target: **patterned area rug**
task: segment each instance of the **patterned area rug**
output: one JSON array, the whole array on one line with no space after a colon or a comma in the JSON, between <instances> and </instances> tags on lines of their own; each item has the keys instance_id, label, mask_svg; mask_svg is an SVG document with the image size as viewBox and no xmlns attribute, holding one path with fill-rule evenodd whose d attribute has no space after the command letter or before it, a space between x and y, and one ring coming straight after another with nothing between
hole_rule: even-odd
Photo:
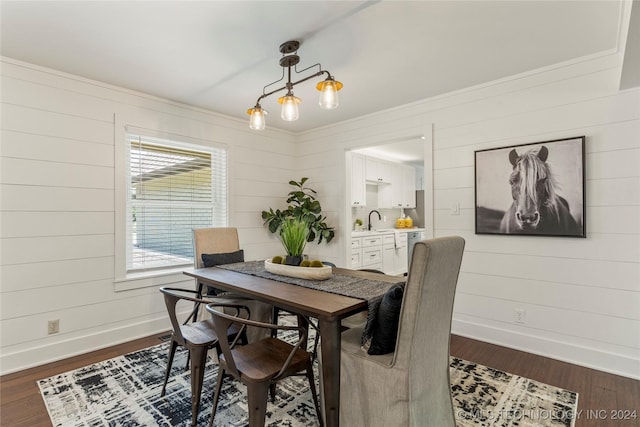
<instances>
[{"instance_id":1,"label":"patterned area rug","mask_svg":"<svg viewBox=\"0 0 640 427\"><path fill-rule=\"evenodd\" d=\"M165 398L160 395L169 344L165 343L38 381L41 392L54 426L84 427L113 426L163 426L170 427L190 425L191 412L190 395L190 373L184 370L187 354L179 349L175 359ZM494 427L573 426L577 403L576 393L452 357L451 362L451 378L456 420L459 427ZM305 377L294 377L278 383L276 404L268 403L266 425L288 427L319 425ZM215 421L216 426L232 427L248 425L245 387L228 379L225 383ZM209 420L217 367L211 359L206 369L198 425L206 426Z\"/></svg>"}]
</instances>

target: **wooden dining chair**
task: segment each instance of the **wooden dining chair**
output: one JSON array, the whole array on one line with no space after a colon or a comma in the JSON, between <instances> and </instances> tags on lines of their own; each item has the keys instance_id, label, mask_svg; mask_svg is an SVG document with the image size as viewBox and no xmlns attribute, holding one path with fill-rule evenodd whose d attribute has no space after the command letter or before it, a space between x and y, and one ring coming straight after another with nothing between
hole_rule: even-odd
<instances>
[{"instance_id":1,"label":"wooden dining chair","mask_svg":"<svg viewBox=\"0 0 640 427\"><path fill-rule=\"evenodd\" d=\"M449 345L454 298L465 242L461 237L451 236L422 241L415 244L407 281L402 291L394 287L383 297L374 328L371 347L364 351L361 340L363 328L353 328L342 333L341 362L340 424L352 427L386 427L392 425L412 427L432 426L445 427L456 427L449 380ZM395 323L396 330L385 330L384 327ZM373 345L379 336L381 341ZM378 351L382 347L388 347L382 351Z\"/></svg>"},{"instance_id":2,"label":"wooden dining chair","mask_svg":"<svg viewBox=\"0 0 640 427\"><path fill-rule=\"evenodd\" d=\"M191 303L204 305L209 304L220 304L220 299L214 297L210 298L199 298L197 290L163 287L159 289L163 294L172 327L171 341L161 396L165 395L167 384L176 350L179 345L188 349L191 369L191 393L192 415L192 426L195 426L199 410L201 393L204 373L208 350L215 348L219 353L219 337L223 337L222 342L226 343L239 341L245 345L247 341L244 325L231 325L221 334L217 334L211 318L199 321L184 323L179 322L177 308L179 301L187 301ZM229 306L230 310L238 311L238 305Z\"/></svg>"},{"instance_id":3,"label":"wooden dining chair","mask_svg":"<svg viewBox=\"0 0 640 427\"><path fill-rule=\"evenodd\" d=\"M272 330L298 331L297 340L294 344L290 344L280 339L270 336L258 341L242 346L234 346L226 342L220 342L221 353L219 357L219 369L209 427L213 426L218 403L223 382L226 376L230 375L247 387L249 427L263 427L265 423L267 400L269 391L272 385L285 378L296 375L305 375L309 382L320 425L323 426L312 366L311 354L301 347L307 342L307 330L302 326L291 326L260 322L247 319L225 313L213 305L207 305L206 309L211 313L214 326L217 333L224 333L232 324L239 324Z\"/></svg>"},{"instance_id":4,"label":"wooden dining chair","mask_svg":"<svg viewBox=\"0 0 640 427\"><path fill-rule=\"evenodd\" d=\"M244 261L244 254L241 250L237 227L211 227L193 229L194 259L194 267L198 269L217 265ZM241 304L250 307L253 319L267 322L271 321L272 317L273 306L265 303L242 296L238 296L232 293L211 289L205 284L196 281L196 287L202 294L213 293L225 298L229 304ZM247 329L247 335L249 342L258 340L264 336L264 332L251 327ZM208 317L203 306L194 308L194 316Z\"/></svg>"}]
</instances>

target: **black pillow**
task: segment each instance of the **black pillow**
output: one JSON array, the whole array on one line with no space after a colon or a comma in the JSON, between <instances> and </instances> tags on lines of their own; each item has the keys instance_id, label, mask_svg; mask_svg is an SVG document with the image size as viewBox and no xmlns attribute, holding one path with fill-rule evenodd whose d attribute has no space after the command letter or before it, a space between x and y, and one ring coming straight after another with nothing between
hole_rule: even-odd
<instances>
[{"instance_id":1,"label":"black pillow","mask_svg":"<svg viewBox=\"0 0 640 427\"><path fill-rule=\"evenodd\" d=\"M204 267L212 267L223 264L229 264L239 262L244 262L244 252L242 249L235 252L226 253L208 254L202 254L202 260L204 264Z\"/></svg>"},{"instance_id":2,"label":"black pillow","mask_svg":"<svg viewBox=\"0 0 640 427\"><path fill-rule=\"evenodd\" d=\"M378 309L372 331L372 337L370 346L367 353L371 355L381 355L393 352L396 344L400 313L403 297L403 286L398 284L392 287L385 293Z\"/></svg>"},{"instance_id":3,"label":"black pillow","mask_svg":"<svg viewBox=\"0 0 640 427\"><path fill-rule=\"evenodd\" d=\"M202 254L202 259L205 268L212 267L223 264L227 264L239 262L244 262L244 253L242 249L235 252L228 253L206 254ZM225 292L212 286L207 285L205 295L209 296L213 296L218 295Z\"/></svg>"}]
</instances>

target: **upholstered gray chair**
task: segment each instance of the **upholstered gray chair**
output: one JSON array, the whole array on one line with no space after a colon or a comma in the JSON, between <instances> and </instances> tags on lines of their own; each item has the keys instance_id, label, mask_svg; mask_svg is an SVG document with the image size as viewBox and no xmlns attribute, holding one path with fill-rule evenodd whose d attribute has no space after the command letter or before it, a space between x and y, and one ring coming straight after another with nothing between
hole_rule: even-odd
<instances>
[{"instance_id":1,"label":"upholstered gray chair","mask_svg":"<svg viewBox=\"0 0 640 427\"><path fill-rule=\"evenodd\" d=\"M462 238L455 236L422 241L415 245L401 307L395 352L382 355L370 355L361 348L362 329L356 328L345 331L342 335L340 423L348 427L403 426L428 427L455 427L455 423L449 377L449 345L454 296L465 243Z\"/></svg>"}]
</instances>

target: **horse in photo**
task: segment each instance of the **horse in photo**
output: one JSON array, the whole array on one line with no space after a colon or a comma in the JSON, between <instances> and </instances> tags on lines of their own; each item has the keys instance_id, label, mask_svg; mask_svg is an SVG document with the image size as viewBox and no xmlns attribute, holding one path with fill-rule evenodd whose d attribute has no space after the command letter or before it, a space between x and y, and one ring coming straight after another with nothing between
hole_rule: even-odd
<instances>
[{"instance_id":1,"label":"horse in photo","mask_svg":"<svg viewBox=\"0 0 640 427\"><path fill-rule=\"evenodd\" d=\"M580 228L571 214L568 202L562 197L557 194L557 183L547 162L549 151L544 145L538 149L531 149L520 156L514 148L509 154L509 160L513 167L509 180L513 201L510 207L505 213L500 224L500 233L516 234L520 233L554 235L580 235Z\"/></svg>"}]
</instances>

